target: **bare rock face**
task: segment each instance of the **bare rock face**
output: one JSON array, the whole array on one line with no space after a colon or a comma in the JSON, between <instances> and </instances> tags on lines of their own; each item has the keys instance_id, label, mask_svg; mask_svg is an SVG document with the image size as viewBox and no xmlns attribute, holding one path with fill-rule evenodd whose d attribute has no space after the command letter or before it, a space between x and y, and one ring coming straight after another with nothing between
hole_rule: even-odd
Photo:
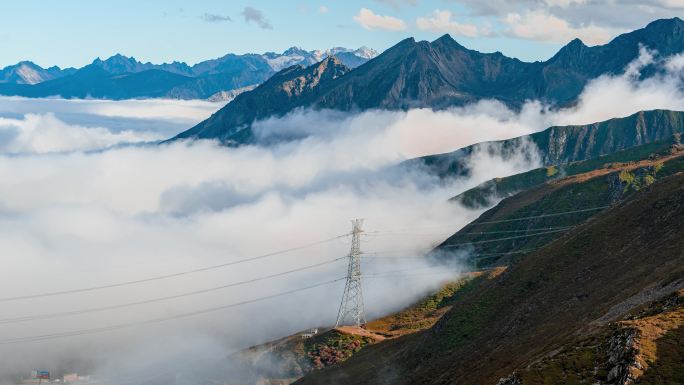
<instances>
[{"instance_id":1,"label":"bare rock face","mask_svg":"<svg viewBox=\"0 0 684 385\"><path fill-rule=\"evenodd\" d=\"M496 385L522 385L522 381L521 380L516 374L513 374L505 378L502 378L498 381Z\"/></svg>"},{"instance_id":2,"label":"bare rock face","mask_svg":"<svg viewBox=\"0 0 684 385\"><path fill-rule=\"evenodd\" d=\"M636 378L635 372L641 369L640 365L636 359L637 351L637 347L638 331L634 329L617 329L608 342L607 359L608 371L606 384L625 385L632 384Z\"/></svg>"}]
</instances>

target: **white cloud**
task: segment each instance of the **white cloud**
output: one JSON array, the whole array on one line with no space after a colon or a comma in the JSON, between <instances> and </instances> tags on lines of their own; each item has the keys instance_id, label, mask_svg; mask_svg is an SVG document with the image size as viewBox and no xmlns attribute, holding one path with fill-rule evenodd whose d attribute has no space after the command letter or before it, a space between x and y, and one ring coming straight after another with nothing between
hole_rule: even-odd
<instances>
[{"instance_id":1,"label":"white cloud","mask_svg":"<svg viewBox=\"0 0 684 385\"><path fill-rule=\"evenodd\" d=\"M680 0L647 0L641 1L627 0L594 1L584 0L447 0L453 3L457 3L465 7L468 15L488 18L489 22L506 25L506 17L510 14L515 14L523 16L530 13L541 13L550 15L565 22L570 26L577 29L591 26L609 31L614 38L617 34L631 30L644 27L647 23L660 18L684 17L684 9Z\"/></svg>"},{"instance_id":2,"label":"white cloud","mask_svg":"<svg viewBox=\"0 0 684 385\"><path fill-rule=\"evenodd\" d=\"M656 4L666 8L677 9L679 9L684 8L684 0L656 0Z\"/></svg>"},{"instance_id":3,"label":"white cloud","mask_svg":"<svg viewBox=\"0 0 684 385\"><path fill-rule=\"evenodd\" d=\"M451 19L453 15L450 11L444 10L434 10L432 17L427 18L425 17L420 17L416 19L416 24L419 29L432 31L438 33L447 33L461 36L472 37L478 36L478 26L471 24L460 23Z\"/></svg>"},{"instance_id":4,"label":"white cloud","mask_svg":"<svg viewBox=\"0 0 684 385\"><path fill-rule=\"evenodd\" d=\"M672 73L678 74L682 73L683 70L684 72L684 54L678 54L671 57L666 63L666 69Z\"/></svg>"},{"instance_id":5,"label":"white cloud","mask_svg":"<svg viewBox=\"0 0 684 385\"><path fill-rule=\"evenodd\" d=\"M590 45L602 44L606 43L617 34L614 30L601 27L592 24L579 26L573 26L565 20L544 11L532 11L523 14L517 13L510 13L505 16L504 23L508 26L508 31L511 36L527 39L561 43L566 43L575 38L579 38L584 42Z\"/></svg>"},{"instance_id":6,"label":"white cloud","mask_svg":"<svg viewBox=\"0 0 684 385\"><path fill-rule=\"evenodd\" d=\"M3 251L3 278L0 283L3 296L120 281L231 261L348 232L348 218L365 217L367 229L391 229L407 222L415 226L439 226L445 229L430 236L364 240L365 251L396 249L399 256L416 256L479 214L447 203L448 198L462 189L492 177L526 170L531 164L489 160L470 181L449 185L437 185L432 177L393 169L394 164L408 157L453 149L476 141L526 133L529 127L517 121L516 115L488 101L468 109L449 111L370 112L340 117L326 112L298 111L286 117L259 123L258 128L263 135L276 126L294 130L303 121L310 127L340 128L326 133L309 128L310 137L270 148L251 146L233 149L206 142L115 148L94 152L76 151L36 155L32 149L18 155L0 154L0 247ZM58 358L87 359L102 376L129 376L139 366L147 370L162 361L174 376L190 357L224 357L234 350L309 327L333 322L342 287L337 285L210 315L115 333L45 342L38 351L32 345L0 346L1 363L0 378L36 367L70 368ZM350 246L343 240L275 258L171 281L80 295L4 304L5 317L121 303L210 287L305 266L343 256ZM344 275L344 262L278 279L180 300L81 316L7 325L0 329L0 339L137 321L220 305L294 289ZM434 276L407 277L400 282L384 279L368 280L364 287L369 317L403 306L434 287L441 278L453 276L454 270L437 269ZM427 268L421 259L368 261L367 271ZM52 142L53 136L38 130L35 142ZM72 139L68 142L74 149L80 142Z\"/></svg>"},{"instance_id":7,"label":"white cloud","mask_svg":"<svg viewBox=\"0 0 684 385\"><path fill-rule=\"evenodd\" d=\"M179 122L184 125L194 124L204 119L223 106L226 102L210 102L202 100L154 99L116 101L110 100L84 99L36 98L29 98L6 96L0 96L0 115L11 113L20 114L34 113L35 111L52 112L59 116L86 115L115 118L126 118L140 120Z\"/></svg>"},{"instance_id":8,"label":"white cloud","mask_svg":"<svg viewBox=\"0 0 684 385\"><path fill-rule=\"evenodd\" d=\"M231 17L226 15L208 13L204 13L200 18L205 21L211 23L217 23L228 22L232 21Z\"/></svg>"},{"instance_id":9,"label":"white cloud","mask_svg":"<svg viewBox=\"0 0 684 385\"><path fill-rule=\"evenodd\" d=\"M545 4L552 7L556 6L557 7L566 8L570 6L586 4L589 0L543 0Z\"/></svg>"},{"instance_id":10,"label":"white cloud","mask_svg":"<svg viewBox=\"0 0 684 385\"><path fill-rule=\"evenodd\" d=\"M392 167L407 157L449 151L478 141L500 139L536 131L555 124L584 124L655 108L684 109L680 57L665 63L671 72L642 82L633 73L649 61L645 56L623 76L604 76L590 83L574 108L556 111L533 101L517 113L491 100L447 111L413 110L402 112L375 111L346 115L325 111L298 111L279 119L271 119L257 124L258 135L268 136L282 130L304 138L272 147L224 148L208 142L117 148L94 152L0 154L0 247L4 271L0 291L4 296L81 287L169 273L226 262L348 232L348 218L365 217L367 230L433 227L441 229L426 237L371 238L363 241L364 251L401 250L397 255L414 256L442 239L479 214L447 203L445 199L483 180L526 170L536 165L520 157L506 161L482 151L473 158L474 174L472 178L443 185L428 176L398 170ZM225 356L233 350L334 320L342 286L334 286L203 316L107 334L76 337L35 345L0 346L0 383L12 374L23 374L35 366L69 370L71 362L83 362L106 376L133 376L140 372L156 372L157 366L172 376L191 369L187 363ZM283 271L343 256L348 250L348 242L343 240L271 259L167 281L91 293L24 302L3 303L3 317L9 317L114 304L206 288ZM343 263L255 284L179 300L113 311L45 321L2 325L0 339L145 320L265 296L344 275ZM402 306L436 285L433 277L407 277L401 280L365 281L366 304L371 316ZM425 268L420 260L377 262L364 264L365 271ZM47 111L36 109L36 116L45 116Z\"/></svg>"},{"instance_id":11,"label":"white cloud","mask_svg":"<svg viewBox=\"0 0 684 385\"><path fill-rule=\"evenodd\" d=\"M415 6L418 4L418 0L374 0L379 3L383 3L391 6L395 8L396 9L398 9L405 5L411 6Z\"/></svg>"},{"instance_id":12,"label":"white cloud","mask_svg":"<svg viewBox=\"0 0 684 385\"><path fill-rule=\"evenodd\" d=\"M0 97L0 153L41 153L80 150L96 150L117 145L159 140L168 138L206 118L224 104L212 103L203 101L151 100L117 101L49 99L35 99L12 97Z\"/></svg>"},{"instance_id":13,"label":"white cloud","mask_svg":"<svg viewBox=\"0 0 684 385\"><path fill-rule=\"evenodd\" d=\"M324 14L329 12L329 8L326 6L320 6L319 9L319 13Z\"/></svg>"},{"instance_id":14,"label":"white cloud","mask_svg":"<svg viewBox=\"0 0 684 385\"><path fill-rule=\"evenodd\" d=\"M403 20L390 16L385 16L376 14L368 8L361 8L358 14L353 17L354 20L364 28L368 30L373 30L378 29L392 31L399 31L407 29L407 25Z\"/></svg>"},{"instance_id":15,"label":"white cloud","mask_svg":"<svg viewBox=\"0 0 684 385\"><path fill-rule=\"evenodd\" d=\"M88 127L66 124L58 119L51 113L41 115L31 114L25 115L23 119L14 119L0 118L0 152L7 153L33 153L37 154L78 150L97 150L121 144L161 140L165 138L156 133L140 132L125 130L116 133L102 127Z\"/></svg>"},{"instance_id":16,"label":"white cloud","mask_svg":"<svg viewBox=\"0 0 684 385\"><path fill-rule=\"evenodd\" d=\"M273 27L269 20L267 20L262 11L251 6L245 6L241 14L242 14L246 22L254 22L262 29L268 30L273 29Z\"/></svg>"}]
</instances>

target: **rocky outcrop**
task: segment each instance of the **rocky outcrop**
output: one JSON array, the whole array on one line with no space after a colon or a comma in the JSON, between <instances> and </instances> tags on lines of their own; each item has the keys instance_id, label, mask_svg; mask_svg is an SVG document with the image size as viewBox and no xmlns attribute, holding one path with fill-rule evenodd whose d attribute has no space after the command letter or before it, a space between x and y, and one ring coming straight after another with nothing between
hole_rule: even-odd
<instances>
[{"instance_id":1,"label":"rocky outcrop","mask_svg":"<svg viewBox=\"0 0 684 385\"><path fill-rule=\"evenodd\" d=\"M637 346L637 342L639 335L638 330L630 328L619 329L618 327L607 342L608 347L607 352L607 375L605 384L616 385L628 385L633 383L643 368L636 359L638 350Z\"/></svg>"},{"instance_id":2,"label":"rocky outcrop","mask_svg":"<svg viewBox=\"0 0 684 385\"><path fill-rule=\"evenodd\" d=\"M505 378L501 378L497 383L496 385L522 385L522 382L520 378L515 374L512 375Z\"/></svg>"},{"instance_id":3,"label":"rocky outcrop","mask_svg":"<svg viewBox=\"0 0 684 385\"><path fill-rule=\"evenodd\" d=\"M350 71L340 60L332 56L320 62L308 67L298 65L287 68L279 72L254 90L240 94L230 103L206 120L189 130L178 135L173 139L198 138L216 139L229 145L249 143L253 139L250 127L254 121L272 116L279 116L282 111L288 111L308 103L316 99L326 87L336 79Z\"/></svg>"}]
</instances>

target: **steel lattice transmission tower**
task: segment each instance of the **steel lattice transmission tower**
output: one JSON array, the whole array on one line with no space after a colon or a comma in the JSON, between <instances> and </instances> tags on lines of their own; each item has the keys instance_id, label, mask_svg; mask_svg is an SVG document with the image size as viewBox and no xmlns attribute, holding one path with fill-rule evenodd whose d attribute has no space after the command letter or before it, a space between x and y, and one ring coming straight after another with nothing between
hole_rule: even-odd
<instances>
[{"instance_id":1,"label":"steel lattice transmission tower","mask_svg":"<svg viewBox=\"0 0 684 385\"><path fill-rule=\"evenodd\" d=\"M366 323L362 293L361 270L361 263L360 238L363 231L361 227L363 223L363 219L352 220L352 242L349 257L348 271L344 291L335 326L342 326L345 322L352 321L355 326L359 327Z\"/></svg>"}]
</instances>

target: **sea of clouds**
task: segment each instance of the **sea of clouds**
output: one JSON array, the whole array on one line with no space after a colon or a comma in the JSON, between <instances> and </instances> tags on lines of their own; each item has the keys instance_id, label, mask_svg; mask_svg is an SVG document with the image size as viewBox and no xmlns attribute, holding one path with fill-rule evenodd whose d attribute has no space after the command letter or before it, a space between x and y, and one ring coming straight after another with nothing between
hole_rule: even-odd
<instances>
[{"instance_id":1,"label":"sea of clouds","mask_svg":"<svg viewBox=\"0 0 684 385\"><path fill-rule=\"evenodd\" d=\"M388 251L391 257L417 257L481 214L447 202L448 198L489 179L519 173L541 165L527 154L505 161L482 150L472 158L474 172L467 178L444 182L418 171L395 168L400 161L419 156L451 151L471 144L533 133L552 125L585 124L656 108L684 110L681 76L684 59L678 56L662 63L665 73L640 81L639 70L655 60L646 49L641 56L622 76L602 76L589 84L575 107L557 111L532 100L516 112L493 100L444 111L419 109L402 112L370 111L356 114L303 110L257 123L254 130L261 139L284 135L296 139L267 146L222 147L211 141L157 143L206 118L222 105L204 102L160 100L120 101L79 101L56 99L0 98L0 298L81 288L176 273L290 248L350 232L350 218L365 218L364 229L386 233L362 238L364 252ZM159 367L172 377L193 369L197 362L221 364L228 353L304 329L334 323L344 281L288 295L197 316L112 331L19 344L1 344L11 338L69 332L161 318L267 296L343 277L346 267L343 260L288 275L193 296L106 311L24 322L2 323L3 319L120 304L194 291L261 277L344 257L350 248L346 237L290 253L168 279L82 293L0 302L0 383L10 383L34 369L96 373L113 383L165 382L168 377L155 377ZM372 275L395 271L419 271L426 274L397 274L364 281L365 301L369 319L403 307L460 273L459 266L435 267L420 258L365 258L363 271Z\"/></svg>"}]
</instances>

